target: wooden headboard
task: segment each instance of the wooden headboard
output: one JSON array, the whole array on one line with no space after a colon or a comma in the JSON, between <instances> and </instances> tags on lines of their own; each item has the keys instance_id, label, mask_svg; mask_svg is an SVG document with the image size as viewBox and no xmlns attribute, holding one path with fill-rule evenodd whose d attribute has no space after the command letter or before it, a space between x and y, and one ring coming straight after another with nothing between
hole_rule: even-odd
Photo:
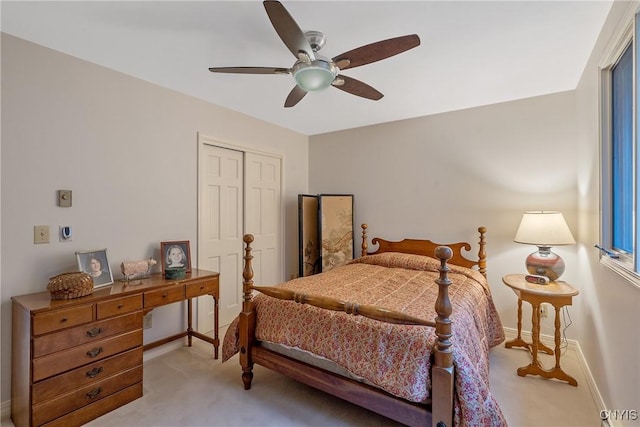
<instances>
[{"instance_id":1,"label":"wooden headboard","mask_svg":"<svg viewBox=\"0 0 640 427\"><path fill-rule=\"evenodd\" d=\"M471 249L471 244L466 242L450 243L435 243L429 240L415 239L405 239L401 241L389 241L379 238L373 238L371 243L379 247L374 251L368 252L367 236L366 232L368 225L362 223L362 256L364 256L387 252L396 252L423 255L434 257L435 250L439 246L448 246L452 251L454 256L447 262L457 265L469 268L477 267L480 273L486 277L486 260L485 239L486 227L479 227L479 250L477 259L469 259L461 251L469 252Z\"/></svg>"}]
</instances>

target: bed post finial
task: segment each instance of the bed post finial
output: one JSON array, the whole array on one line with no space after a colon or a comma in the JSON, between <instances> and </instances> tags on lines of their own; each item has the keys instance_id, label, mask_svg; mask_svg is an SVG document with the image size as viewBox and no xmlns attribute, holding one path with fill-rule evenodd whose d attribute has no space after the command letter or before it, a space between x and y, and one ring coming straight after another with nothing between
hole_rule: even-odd
<instances>
[{"instance_id":1,"label":"bed post finial","mask_svg":"<svg viewBox=\"0 0 640 427\"><path fill-rule=\"evenodd\" d=\"M367 242L367 235L366 230L369 226L365 223L364 222L361 226L362 230L362 239L361 250L362 248L361 256L367 256L368 245Z\"/></svg>"},{"instance_id":2,"label":"bed post finial","mask_svg":"<svg viewBox=\"0 0 640 427\"><path fill-rule=\"evenodd\" d=\"M254 236L251 234L244 234L243 240L246 246L245 249L245 254L243 258L245 262L243 272L243 296L244 294L243 303L243 311L250 311L250 307L246 305L249 305L251 301L252 290L254 273L252 267L252 261L253 257L251 253L252 249L250 245L254 240Z\"/></svg>"},{"instance_id":3,"label":"bed post finial","mask_svg":"<svg viewBox=\"0 0 640 427\"><path fill-rule=\"evenodd\" d=\"M478 265L479 271L485 278L487 277L486 268L487 262L486 258L487 258L485 247L486 245L485 236L487 229L481 226L478 230L480 236L479 245L478 260Z\"/></svg>"},{"instance_id":4,"label":"bed post finial","mask_svg":"<svg viewBox=\"0 0 640 427\"><path fill-rule=\"evenodd\" d=\"M448 276L449 269L446 262L454 255L450 247L440 246L435 249L435 255L440 260L441 264L439 268L440 275L436 282L439 287L439 291L435 306L435 310L438 315L436 318L437 350L435 355L436 359L436 365L444 367L448 367L452 366L451 331L451 321L449 317L452 312L452 307L448 293L448 288L451 282Z\"/></svg>"}]
</instances>

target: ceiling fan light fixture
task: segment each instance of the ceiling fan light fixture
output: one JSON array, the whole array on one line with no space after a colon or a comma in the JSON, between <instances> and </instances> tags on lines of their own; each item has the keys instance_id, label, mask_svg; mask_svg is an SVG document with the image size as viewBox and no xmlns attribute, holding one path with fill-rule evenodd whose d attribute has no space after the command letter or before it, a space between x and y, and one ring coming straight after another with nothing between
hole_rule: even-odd
<instances>
[{"instance_id":1,"label":"ceiling fan light fixture","mask_svg":"<svg viewBox=\"0 0 640 427\"><path fill-rule=\"evenodd\" d=\"M336 66L326 61L317 59L309 63L305 62L297 62L292 69L292 73L296 82L299 87L308 92L322 90L330 86L339 71Z\"/></svg>"}]
</instances>

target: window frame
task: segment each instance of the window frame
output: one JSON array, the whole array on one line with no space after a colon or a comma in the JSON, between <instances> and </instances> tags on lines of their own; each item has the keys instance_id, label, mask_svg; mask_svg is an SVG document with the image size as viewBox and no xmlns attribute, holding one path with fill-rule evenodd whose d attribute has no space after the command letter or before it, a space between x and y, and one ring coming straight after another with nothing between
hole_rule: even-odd
<instances>
[{"instance_id":1,"label":"window frame","mask_svg":"<svg viewBox=\"0 0 640 427\"><path fill-rule=\"evenodd\" d=\"M637 80L640 73L640 68L638 50L640 46L640 15L638 11L638 4L634 3L627 11L617 32L612 38L613 42L607 50L599 68L600 76L599 98L600 102L600 154L600 245L606 248L612 248L613 234L612 195L612 160L612 70L618 63L627 48L631 46L633 70L632 87L632 139L633 167L632 190L634 197L633 222L633 253L613 251L618 257L614 258L601 251L600 256L601 264L615 272L640 289L640 240L638 223L639 219L640 196L637 185L639 166L638 134L637 130L640 125L637 90Z\"/></svg>"}]
</instances>

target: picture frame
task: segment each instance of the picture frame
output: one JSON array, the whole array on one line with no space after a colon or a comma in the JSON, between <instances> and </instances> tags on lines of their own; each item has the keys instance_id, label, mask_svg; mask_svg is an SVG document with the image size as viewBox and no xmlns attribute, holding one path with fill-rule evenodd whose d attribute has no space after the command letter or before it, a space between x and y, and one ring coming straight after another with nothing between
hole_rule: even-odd
<instances>
[{"instance_id":1,"label":"picture frame","mask_svg":"<svg viewBox=\"0 0 640 427\"><path fill-rule=\"evenodd\" d=\"M165 275L167 269L172 268L184 267L186 273L191 273L191 266L190 243L189 241L166 241L161 243L160 252L162 263L162 274Z\"/></svg>"},{"instance_id":2,"label":"picture frame","mask_svg":"<svg viewBox=\"0 0 640 427\"><path fill-rule=\"evenodd\" d=\"M354 258L354 238L353 234L354 220L354 198L352 194L319 194L319 209L321 253L321 271L323 272L344 264Z\"/></svg>"},{"instance_id":3,"label":"picture frame","mask_svg":"<svg viewBox=\"0 0 640 427\"><path fill-rule=\"evenodd\" d=\"M79 251L75 253L78 267L79 270L88 274L92 277L94 288L97 288L110 285L114 283L113 276L108 259L107 252L107 248L87 251Z\"/></svg>"},{"instance_id":4,"label":"picture frame","mask_svg":"<svg viewBox=\"0 0 640 427\"><path fill-rule=\"evenodd\" d=\"M320 235L318 218L319 208L319 196L314 195L298 194L298 210L299 232L298 236L299 256L299 277L303 277L315 274L320 272Z\"/></svg>"}]
</instances>

